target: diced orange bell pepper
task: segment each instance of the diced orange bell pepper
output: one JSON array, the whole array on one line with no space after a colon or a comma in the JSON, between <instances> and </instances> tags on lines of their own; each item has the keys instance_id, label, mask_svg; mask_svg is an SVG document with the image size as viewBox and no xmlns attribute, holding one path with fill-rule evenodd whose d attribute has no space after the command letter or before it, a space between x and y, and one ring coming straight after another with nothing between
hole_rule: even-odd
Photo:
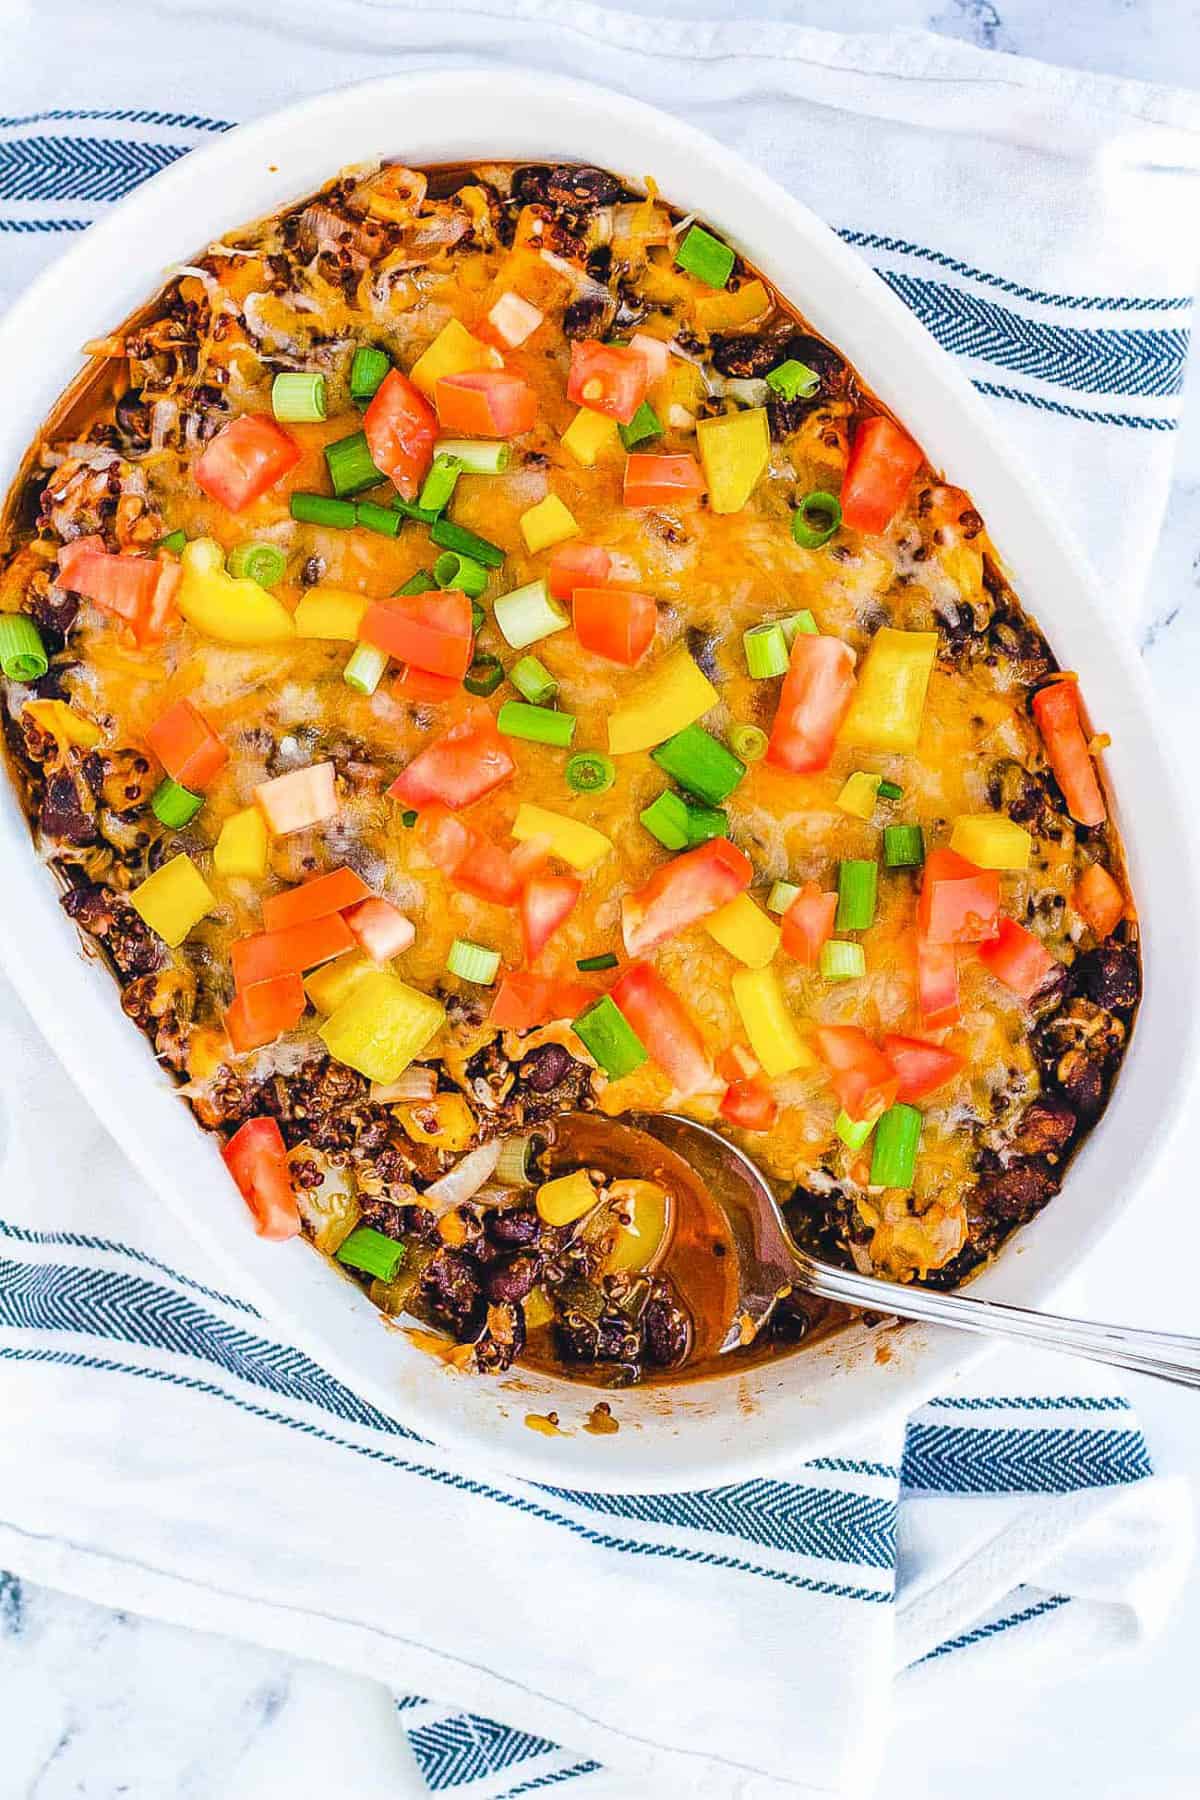
<instances>
[{"instance_id":1,"label":"diced orange bell pepper","mask_svg":"<svg viewBox=\"0 0 1200 1800\"><path fill-rule=\"evenodd\" d=\"M270 930L233 942L230 953L236 987L240 990L291 973L299 974L354 948L356 939L342 917L336 913L295 923L280 929Z\"/></svg>"},{"instance_id":2,"label":"diced orange bell pepper","mask_svg":"<svg viewBox=\"0 0 1200 1800\"><path fill-rule=\"evenodd\" d=\"M598 997L600 990L591 984L524 972L504 974L497 991L489 1016L490 1022L499 1029L526 1031L560 1020L573 1019Z\"/></svg>"},{"instance_id":3,"label":"diced orange bell pepper","mask_svg":"<svg viewBox=\"0 0 1200 1800\"><path fill-rule=\"evenodd\" d=\"M979 945L980 960L999 980L1025 1000L1031 999L1044 988L1060 966L1055 958L1035 935L1008 917L1000 919L997 935L990 941Z\"/></svg>"},{"instance_id":4,"label":"diced orange bell pepper","mask_svg":"<svg viewBox=\"0 0 1200 1800\"><path fill-rule=\"evenodd\" d=\"M237 1053L244 1054L273 1042L284 1033L297 1025L305 1009L306 998L299 974L285 973L240 989L224 1016L224 1024L231 1044Z\"/></svg>"},{"instance_id":5,"label":"diced orange bell pepper","mask_svg":"<svg viewBox=\"0 0 1200 1800\"><path fill-rule=\"evenodd\" d=\"M1080 720L1077 682L1069 680L1059 680L1040 690L1033 697L1032 708L1051 768L1062 792L1071 816L1084 826L1095 827L1104 822L1107 811L1095 768Z\"/></svg>"},{"instance_id":6,"label":"diced orange bell pepper","mask_svg":"<svg viewBox=\"0 0 1200 1800\"><path fill-rule=\"evenodd\" d=\"M263 923L268 931L274 931L340 912L370 896L371 890L354 870L344 866L263 900Z\"/></svg>"},{"instance_id":7,"label":"diced orange bell pepper","mask_svg":"<svg viewBox=\"0 0 1200 1800\"><path fill-rule=\"evenodd\" d=\"M930 944L983 942L994 937L997 931L1000 896L1000 881L997 871L980 869L949 849L942 848L931 852L926 861L922 889L918 907L918 926L921 936Z\"/></svg>"},{"instance_id":8,"label":"diced orange bell pepper","mask_svg":"<svg viewBox=\"0 0 1200 1800\"><path fill-rule=\"evenodd\" d=\"M217 776L229 760L229 750L194 704L185 698L168 708L146 731L147 742L169 777L194 793L202 792Z\"/></svg>"},{"instance_id":9,"label":"diced orange bell pepper","mask_svg":"<svg viewBox=\"0 0 1200 1800\"><path fill-rule=\"evenodd\" d=\"M815 1026L812 1036L814 1048L830 1074L831 1085L840 1104L853 1121L862 1121L886 1109L896 1098L899 1076L889 1061L861 1028L846 1026Z\"/></svg>"},{"instance_id":10,"label":"diced orange bell pepper","mask_svg":"<svg viewBox=\"0 0 1200 1800\"><path fill-rule=\"evenodd\" d=\"M1100 863L1096 862L1089 865L1071 893L1071 905L1090 927L1097 937L1106 938L1113 932L1125 913L1125 897L1120 886Z\"/></svg>"}]
</instances>

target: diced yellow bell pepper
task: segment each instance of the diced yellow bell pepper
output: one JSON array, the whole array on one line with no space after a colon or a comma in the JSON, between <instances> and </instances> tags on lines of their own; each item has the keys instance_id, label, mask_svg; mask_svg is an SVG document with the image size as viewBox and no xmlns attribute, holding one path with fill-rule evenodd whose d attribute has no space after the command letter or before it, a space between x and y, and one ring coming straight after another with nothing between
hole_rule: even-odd
<instances>
[{"instance_id":1,"label":"diced yellow bell pepper","mask_svg":"<svg viewBox=\"0 0 1200 1800\"><path fill-rule=\"evenodd\" d=\"M717 692L682 643L668 652L640 679L627 700L613 709L608 718L609 748L613 754L626 754L654 747L697 720L719 700Z\"/></svg>"},{"instance_id":2,"label":"diced yellow bell pepper","mask_svg":"<svg viewBox=\"0 0 1200 1800\"><path fill-rule=\"evenodd\" d=\"M695 414L707 393L704 377L696 365L680 358L673 358L669 372L669 405L678 405Z\"/></svg>"},{"instance_id":3,"label":"diced yellow bell pepper","mask_svg":"<svg viewBox=\"0 0 1200 1800\"><path fill-rule=\"evenodd\" d=\"M545 1223L555 1227L563 1227L576 1221L597 1204L598 1192L582 1169L570 1174L553 1179L539 1187L535 1202L538 1213Z\"/></svg>"},{"instance_id":4,"label":"diced yellow bell pepper","mask_svg":"<svg viewBox=\"0 0 1200 1800\"><path fill-rule=\"evenodd\" d=\"M937 633L881 628L875 633L859 670L857 687L840 734L841 743L881 751L911 751L917 747L928 684L937 651Z\"/></svg>"},{"instance_id":5,"label":"diced yellow bell pepper","mask_svg":"<svg viewBox=\"0 0 1200 1800\"><path fill-rule=\"evenodd\" d=\"M377 969L355 986L320 1029L319 1035L331 1055L381 1085L395 1081L414 1058L424 1050L444 1022L445 1010L441 1003L389 973Z\"/></svg>"},{"instance_id":6,"label":"diced yellow bell pepper","mask_svg":"<svg viewBox=\"0 0 1200 1800\"><path fill-rule=\"evenodd\" d=\"M360 623L369 603L366 597L341 588L319 586L307 590L302 596L293 615L293 621L297 635L302 638L356 642Z\"/></svg>"},{"instance_id":7,"label":"diced yellow bell pepper","mask_svg":"<svg viewBox=\"0 0 1200 1800\"><path fill-rule=\"evenodd\" d=\"M218 641L236 644L251 644L292 640L297 635L292 617L280 600L249 577L234 578L226 572L222 547L209 537L190 540L181 555L182 575L177 597L180 612L197 631Z\"/></svg>"},{"instance_id":8,"label":"diced yellow bell pepper","mask_svg":"<svg viewBox=\"0 0 1200 1800\"><path fill-rule=\"evenodd\" d=\"M102 739L102 730L92 720L77 712L66 702L56 699L26 701L21 714L30 716L42 730L53 736L60 745L66 744L88 749L95 747Z\"/></svg>"},{"instance_id":9,"label":"diced yellow bell pepper","mask_svg":"<svg viewBox=\"0 0 1200 1800\"><path fill-rule=\"evenodd\" d=\"M130 903L145 923L172 948L180 944L200 919L216 908L216 900L203 877L187 855L181 853L153 873L129 894Z\"/></svg>"},{"instance_id":10,"label":"diced yellow bell pepper","mask_svg":"<svg viewBox=\"0 0 1200 1800\"><path fill-rule=\"evenodd\" d=\"M564 502L556 495L548 494L545 498L520 516L520 527L528 549L531 554L550 548L578 534L579 526Z\"/></svg>"},{"instance_id":11,"label":"diced yellow bell pepper","mask_svg":"<svg viewBox=\"0 0 1200 1800\"><path fill-rule=\"evenodd\" d=\"M405 1132L416 1143L432 1145L448 1151L463 1151L475 1133L475 1118L462 1094L443 1093L434 1095L429 1101L400 1105L395 1109Z\"/></svg>"},{"instance_id":12,"label":"diced yellow bell pepper","mask_svg":"<svg viewBox=\"0 0 1200 1800\"><path fill-rule=\"evenodd\" d=\"M763 316L771 307L771 298L761 279L753 278L734 290L714 290L706 288L696 293L694 301L694 312L697 324L706 332L724 332L740 329Z\"/></svg>"},{"instance_id":13,"label":"diced yellow bell pepper","mask_svg":"<svg viewBox=\"0 0 1200 1800\"><path fill-rule=\"evenodd\" d=\"M870 822L874 814L881 777L876 774L858 771L848 777L837 798L836 804L839 810L850 816Z\"/></svg>"},{"instance_id":14,"label":"diced yellow bell pepper","mask_svg":"<svg viewBox=\"0 0 1200 1800\"><path fill-rule=\"evenodd\" d=\"M409 379L426 396L432 398L438 380L455 375L503 367L503 358L497 350L477 339L456 319L451 319L418 359L409 372Z\"/></svg>"},{"instance_id":15,"label":"diced yellow bell pepper","mask_svg":"<svg viewBox=\"0 0 1200 1800\"><path fill-rule=\"evenodd\" d=\"M214 869L223 876L262 879L266 873L269 843L268 833L263 815L257 806L251 806L231 815L223 823L213 851Z\"/></svg>"},{"instance_id":16,"label":"diced yellow bell pepper","mask_svg":"<svg viewBox=\"0 0 1200 1800\"><path fill-rule=\"evenodd\" d=\"M770 452L770 433L766 409L760 407L699 421L697 427L699 450L709 493L709 506L714 513L723 514L739 511L747 502L754 488L767 469Z\"/></svg>"},{"instance_id":17,"label":"diced yellow bell pepper","mask_svg":"<svg viewBox=\"0 0 1200 1800\"><path fill-rule=\"evenodd\" d=\"M589 870L613 849L611 840L598 830L576 819L533 804L521 803L512 826L512 835L522 842L545 838L551 853L579 871Z\"/></svg>"},{"instance_id":18,"label":"diced yellow bell pepper","mask_svg":"<svg viewBox=\"0 0 1200 1800\"><path fill-rule=\"evenodd\" d=\"M601 1266L603 1275L635 1272L646 1267L658 1253L667 1228L669 1203L666 1191L658 1183L629 1177L610 1183L609 1205L599 1217L599 1229L594 1235L609 1244Z\"/></svg>"},{"instance_id":19,"label":"diced yellow bell pepper","mask_svg":"<svg viewBox=\"0 0 1200 1800\"><path fill-rule=\"evenodd\" d=\"M742 893L704 921L705 928L716 942L751 969L763 969L773 960L781 940L781 930L755 903L748 894Z\"/></svg>"},{"instance_id":20,"label":"diced yellow bell pepper","mask_svg":"<svg viewBox=\"0 0 1200 1800\"><path fill-rule=\"evenodd\" d=\"M326 1015L331 1015L368 975L377 972L378 966L361 950L352 950L345 953L309 974L304 981L305 992L317 1010Z\"/></svg>"},{"instance_id":21,"label":"diced yellow bell pepper","mask_svg":"<svg viewBox=\"0 0 1200 1800\"><path fill-rule=\"evenodd\" d=\"M554 1308L548 1299L543 1288L539 1286L532 1290L523 1303L523 1309L526 1332L530 1333L552 1322L556 1316Z\"/></svg>"},{"instance_id":22,"label":"diced yellow bell pepper","mask_svg":"<svg viewBox=\"0 0 1200 1800\"><path fill-rule=\"evenodd\" d=\"M592 468L601 457L621 453L622 447L616 420L582 406L561 438L562 447L583 467Z\"/></svg>"},{"instance_id":23,"label":"diced yellow bell pepper","mask_svg":"<svg viewBox=\"0 0 1200 1800\"><path fill-rule=\"evenodd\" d=\"M960 815L953 823L950 848L978 867L1006 871L1022 871L1027 869L1032 848L1031 833L1003 814L993 812L975 815Z\"/></svg>"},{"instance_id":24,"label":"diced yellow bell pepper","mask_svg":"<svg viewBox=\"0 0 1200 1800\"><path fill-rule=\"evenodd\" d=\"M818 1059L805 1043L787 1009L778 980L773 970L765 968L757 970L738 970L731 979L733 995L752 1048L767 1075L775 1077L796 1069L814 1067Z\"/></svg>"}]
</instances>

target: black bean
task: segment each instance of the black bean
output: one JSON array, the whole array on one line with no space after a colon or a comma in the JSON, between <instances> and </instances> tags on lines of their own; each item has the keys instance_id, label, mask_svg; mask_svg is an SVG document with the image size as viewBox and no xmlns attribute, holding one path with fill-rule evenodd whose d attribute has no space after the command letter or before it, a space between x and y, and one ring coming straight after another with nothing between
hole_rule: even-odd
<instances>
[{"instance_id":1,"label":"black bean","mask_svg":"<svg viewBox=\"0 0 1200 1800\"><path fill-rule=\"evenodd\" d=\"M1076 990L1103 1007L1120 1010L1130 1008L1136 1003L1140 992L1140 979L1136 955L1129 947L1106 941L1078 958L1071 970Z\"/></svg>"},{"instance_id":2,"label":"black bean","mask_svg":"<svg viewBox=\"0 0 1200 1800\"><path fill-rule=\"evenodd\" d=\"M488 1212L484 1227L491 1242L504 1247L526 1247L536 1242L540 1234L541 1221L533 1205L522 1205Z\"/></svg>"},{"instance_id":3,"label":"black bean","mask_svg":"<svg viewBox=\"0 0 1200 1800\"><path fill-rule=\"evenodd\" d=\"M520 1064L519 1073L522 1080L537 1093L547 1093L563 1079L573 1059L563 1046L551 1043L539 1046L528 1054Z\"/></svg>"},{"instance_id":4,"label":"black bean","mask_svg":"<svg viewBox=\"0 0 1200 1800\"><path fill-rule=\"evenodd\" d=\"M520 1253L492 1264L487 1271L484 1284L489 1301L515 1303L524 1299L536 1284L540 1273L540 1260L535 1254Z\"/></svg>"}]
</instances>

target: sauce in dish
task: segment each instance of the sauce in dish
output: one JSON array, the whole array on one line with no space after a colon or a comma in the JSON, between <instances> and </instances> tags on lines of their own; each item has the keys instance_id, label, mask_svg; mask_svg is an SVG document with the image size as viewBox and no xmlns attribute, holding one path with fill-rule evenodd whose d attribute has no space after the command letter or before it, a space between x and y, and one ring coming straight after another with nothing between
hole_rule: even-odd
<instances>
[{"instance_id":1,"label":"sauce in dish","mask_svg":"<svg viewBox=\"0 0 1200 1800\"><path fill-rule=\"evenodd\" d=\"M396 164L347 171L310 199L214 243L108 340L46 426L12 492L0 554L0 657L9 761L67 912L114 969L124 1007L222 1152L258 1231L278 1240L301 1234L457 1368L494 1374L520 1358L608 1386L702 1370L734 1278L703 1200L659 1148L614 1167L589 1139L589 1115L683 1111L727 1131L775 1182L800 1242L864 1270L951 1287L975 1271L1060 1188L1070 1154L1104 1109L1141 994L1136 920L1079 690L1020 605L969 495L942 478L839 354L712 229L599 168L495 165L417 171ZM817 1302L786 1295L749 1357L790 1349L834 1321Z\"/></svg>"}]
</instances>

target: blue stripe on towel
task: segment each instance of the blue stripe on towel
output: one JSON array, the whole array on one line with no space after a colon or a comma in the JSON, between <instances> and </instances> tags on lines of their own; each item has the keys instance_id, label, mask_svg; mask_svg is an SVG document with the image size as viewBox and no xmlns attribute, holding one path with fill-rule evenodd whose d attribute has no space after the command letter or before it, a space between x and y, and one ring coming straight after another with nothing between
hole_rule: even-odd
<instances>
[{"instance_id":1,"label":"blue stripe on towel","mask_svg":"<svg viewBox=\"0 0 1200 1800\"><path fill-rule=\"evenodd\" d=\"M1033 303L1076 310L1091 309L1102 311L1186 311L1192 308L1195 298L1190 294L1172 296L1142 297L1115 295L1072 295L1031 288L990 271L985 271L936 249L888 236L840 227L837 234L849 245L921 259L980 283Z\"/></svg>"},{"instance_id":2,"label":"blue stripe on towel","mask_svg":"<svg viewBox=\"0 0 1200 1800\"><path fill-rule=\"evenodd\" d=\"M124 141L68 136L38 136L0 141L0 200L12 202L51 201L111 202L119 199L187 153L188 145L138 141Z\"/></svg>"},{"instance_id":3,"label":"blue stripe on towel","mask_svg":"<svg viewBox=\"0 0 1200 1800\"><path fill-rule=\"evenodd\" d=\"M914 1424L908 1427L900 1482L908 1490L962 1493L1063 1492L1128 1483L1148 1477L1153 1471L1145 1440L1137 1429L1094 1429L1038 1428L1000 1430Z\"/></svg>"}]
</instances>

